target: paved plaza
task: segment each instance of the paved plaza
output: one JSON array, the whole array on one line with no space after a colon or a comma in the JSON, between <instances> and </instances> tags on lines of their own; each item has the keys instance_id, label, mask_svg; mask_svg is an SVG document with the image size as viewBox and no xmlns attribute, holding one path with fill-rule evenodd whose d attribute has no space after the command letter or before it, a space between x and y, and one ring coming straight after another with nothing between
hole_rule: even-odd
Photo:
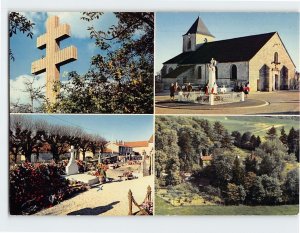
<instances>
[{"instance_id":1,"label":"paved plaza","mask_svg":"<svg viewBox=\"0 0 300 233\"><path fill-rule=\"evenodd\" d=\"M245 102L217 105L211 106L198 104L186 103L170 102L169 92L166 91L162 93L157 93L155 99L156 104L155 111L156 114L198 114L209 115L213 114L234 115L279 115L299 115L300 110L299 99L299 91L287 91L265 92L260 92L250 93L245 101Z\"/></svg>"}]
</instances>

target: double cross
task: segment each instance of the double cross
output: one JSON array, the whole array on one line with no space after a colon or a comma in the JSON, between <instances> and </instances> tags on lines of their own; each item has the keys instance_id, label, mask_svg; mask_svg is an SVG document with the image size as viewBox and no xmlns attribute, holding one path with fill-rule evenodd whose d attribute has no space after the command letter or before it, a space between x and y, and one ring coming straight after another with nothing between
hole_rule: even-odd
<instances>
[{"instance_id":1,"label":"double cross","mask_svg":"<svg viewBox=\"0 0 300 233\"><path fill-rule=\"evenodd\" d=\"M54 83L59 81L60 73L60 66L71 62L77 60L77 48L73 46L68 47L60 50L60 41L64 40L70 36L70 26L67 24L59 24L59 18L56 16L51 16L47 19L46 26L46 33L42 35L37 38L37 48L42 49L46 49L46 56L40 59L33 62L31 66L31 74L37 75L46 72L46 97L50 103L55 103L57 94L57 92L53 90Z\"/></svg>"}]
</instances>

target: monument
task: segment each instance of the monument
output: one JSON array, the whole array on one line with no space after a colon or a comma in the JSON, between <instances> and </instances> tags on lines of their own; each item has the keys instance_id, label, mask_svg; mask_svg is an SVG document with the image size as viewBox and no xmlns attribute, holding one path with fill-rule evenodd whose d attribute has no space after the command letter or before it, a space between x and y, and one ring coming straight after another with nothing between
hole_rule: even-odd
<instances>
[{"instance_id":1,"label":"monument","mask_svg":"<svg viewBox=\"0 0 300 233\"><path fill-rule=\"evenodd\" d=\"M74 153L75 151L74 146L71 146L70 153L71 153L69 162L68 163L66 167L66 175L71 175L78 174L79 172L77 163L75 159Z\"/></svg>"},{"instance_id":2,"label":"monument","mask_svg":"<svg viewBox=\"0 0 300 233\"><path fill-rule=\"evenodd\" d=\"M212 58L210 64L208 65L209 75L209 82L208 84L209 90L210 93L212 89L215 88L216 84L216 67L217 63L215 59L214 61L214 58ZM217 91L218 90L214 90L215 94Z\"/></svg>"},{"instance_id":3,"label":"monument","mask_svg":"<svg viewBox=\"0 0 300 233\"><path fill-rule=\"evenodd\" d=\"M71 62L77 60L77 48L73 46L68 47L60 50L60 41L61 41L69 37L71 32L69 24L59 24L59 18L56 16L51 16L47 19L46 26L46 33L42 35L37 38L37 48L42 50L46 48L46 56L40 59L33 62L31 66L31 74L37 75L46 72L46 97L50 103L55 103L56 101L57 92L53 90L53 86L55 82L59 81L60 75L60 66Z\"/></svg>"}]
</instances>

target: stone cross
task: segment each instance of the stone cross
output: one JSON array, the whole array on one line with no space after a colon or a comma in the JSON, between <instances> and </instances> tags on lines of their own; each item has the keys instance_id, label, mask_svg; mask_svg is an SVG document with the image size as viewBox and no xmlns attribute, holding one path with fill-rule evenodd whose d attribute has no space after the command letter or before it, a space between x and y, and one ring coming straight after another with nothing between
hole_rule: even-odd
<instances>
[{"instance_id":1,"label":"stone cross","mask_svg":"<svg viewBox=\"0 0 300 233\"><path fill-rule=\"evenodd\" d=\"M70 26L67 24L59 24L59 18L56 16L51 16L47 19L46 26L46 33L42 35L37 38L37 48L42 49L46 49L46 56L40 59L33 62L31 66L31 74L37 75L41 73L46 72L46 97L50 103L55 103L57 94L57 92L53 91L53 86L55 82L59 81L60 73L60 66L71 62L77 60L77 48L73 46L68 47L60 50L60 41L64 40L70 36Z\"/></svg>"},{"instance_id":2,"label":"stone cross","mask_svg":"<svg viewBox=\"0 0 300 233\"><path fill-rule=\"evenodd\" d=\"M78 169L77 161L76 163L74 152L76 151L74 148L74 146L71 146L70 153L71 153L69 162L68 163L66 167L66 175L69 175L78 174L79 170Z\"/></svg>"}]
</instances>

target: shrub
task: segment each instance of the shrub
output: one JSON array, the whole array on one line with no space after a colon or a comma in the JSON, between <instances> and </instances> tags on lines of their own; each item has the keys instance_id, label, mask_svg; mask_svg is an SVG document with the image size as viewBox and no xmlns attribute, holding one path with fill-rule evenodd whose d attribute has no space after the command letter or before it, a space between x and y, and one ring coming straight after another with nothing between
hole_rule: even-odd
<instances>
[{"instance_id":1,"label":"shrub","mask_svg":"<svg viewBox=\"0 0 300 233\"><path fill-rule=\"evenodd\" d=\"M32 214L44 208L50 207L62 201L77 192L83 191L87 189L87 186L80 183L71 183L66 179L61 176L61 167L54 163L50 164L43 164L37 163L33 164L29 163L24 163L20 165L16 165L13 169L11 169L9 174L10 180L10 194L9 198L10 206L10 213L13 215Z\"/></svg>"}]
</instances>

